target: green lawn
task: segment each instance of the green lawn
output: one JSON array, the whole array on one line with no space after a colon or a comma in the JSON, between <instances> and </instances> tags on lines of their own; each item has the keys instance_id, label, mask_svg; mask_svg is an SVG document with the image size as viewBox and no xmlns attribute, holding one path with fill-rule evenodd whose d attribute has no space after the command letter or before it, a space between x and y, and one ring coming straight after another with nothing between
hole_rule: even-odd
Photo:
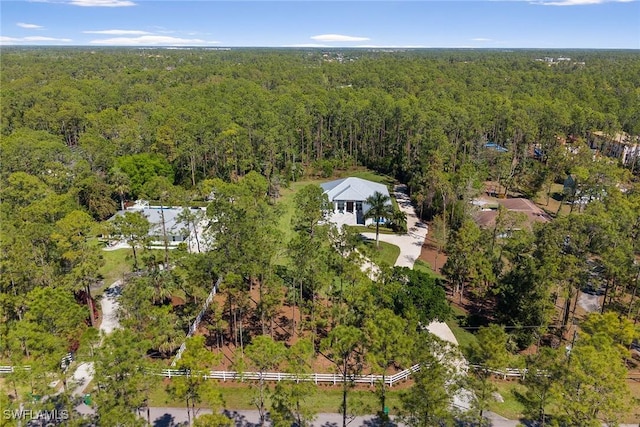
<instances>
[{"instance_id":1,"label":"green lawn","mask_svg":"<svg viewBox=\"0 0 640 427\"><path fill-rule=\"evenodd\" d=\"M526 388L517 381L506 381L496 380L492 381L505 402L492 402L489 406L489 410L510 419L516 420L521 417L524 407L518 400L515 393L524 393ZM251 403L252 389L249 384L231 383L220 383L219 389L223 396L225 407L239 410L246 409L256 409ZM317 391L304 403L317 412L338 413L341 399L341 388L319 385ZM351 391L349 395L354 404L355 412L359 414L370 414L378 411L378 401L373 389ZM174 400L167 395L165 386L153 387L150 402L151 406L166 407L184 407L184 402ZM390 415L397 414L400 403L399 398L401 391L397 389L392 389L387 391L387 405L390 409ZM624 422L633 422L634 418L627 418ZM267 400L268 407L271 401Z\"/></svg>"},{"instance_id":2,"label":"green lawn","mask_svg":"<svg viewBox=\"0 0 640 427\"><path fill-rule=\"evenodd\" d=\"M220 383L219 389L222 394L226 408L239 410L248 409L257 409L251 403L253 391L257 389L248 384L232 383ZM340 387L334 387L319 385L316 392L308 398L305 404L318 413L338 413L342 394ZM378 401L373 388L369 390L353 390L349 394L355 412L361 415L374 413L378 411ZM172 399L167 393L164 386L154 387L150 399L150 405L162 407L184 407L185 403ZM398 390L387 390L387 406L392 414L396 413L400 403ZM267 398L267 408L271 403ZM269 386L273 389L273 383Z\"/></svg>"},{"instance_id":3,"label":"green lawn","mask_svg":"<svg viewBox=\"0 0 640 427\"><path fill-rule=\"evenodd\" d=\"M413 269L427 274L432 277L437 278L444 278L439 274L437 273L432 270L429 264L422 260L418 259L414 264L414 265Z\"/></svg>"},{"instance_id":4,"label":"green lawn","mask_svg":"<svg viewBox=\"0 0 640 427\"><path fill-rule=\"evenodd\" d=\"M374 262L378 265L394 266L400 253L400 249L398 246L382 241L379 242L379 247L376 247L375 240L368 240L363 241L366 246L365 255L370 256Z\"/></svg>"},{"instance_id":5,"label":"green lawn","mask_svg":"<svg viewBox=\"0 0 640 427\"><path fill-rule=\"evenodd\" d=\"M498 392L503 398L504 402L492 402L488 405L490 410L507 418L516 420L522 417L524 407L516 397L515 393L519 393L524 394L526 390L525 386L514 380L515 381L492 381L497 388Z\"/></svg>"},{"instance_id":6,"label":"green lawn","mask_svg":"<svg viewBox=\"0 0 640 427\"><path fill-rule=\"evenodd\" d=\"M366 169L355 169L357 170L341 171L331 178L306 179L295 182L291 182L288 188L281 188L280 195L276 202L282 210L280 214L279 229L285 246L290 241L294 234L291 224L295 209L294 202L294 196L296 192L305 186L311 184L318 185L336 179L353 176L384 184L391 188L393 187L393 179L387 176L377 174ZM275 262L279 264L286 264L287 258L284 254ZM371 232L375 232L375 228L373 230L362 227L362 231ZM392 198L395 207L397 208L397 202Z\"/></svg>"},{"instance_id":7,"label":"green lawn","mask_svg":"<svg viewBox=\"0 0 640 427\"><path fill-rule=\"evenodd\" d=\"M375 227L374 225L368 226L358 225L356 226L350 226L348 227L360 233L375 233ZM391 228L380 226L379 229L379 234L386 234L390 235L399 234L394 232Z\"/></svg>"},{"instance_id":8,"label":"green lawn","mask_svg":"<svg viewBox=\"0 0 640 427\"><path fill-rule=\"evenodd\" d=\"M99 271L100 274L104 279L105 286L109 286L117 280L122 279L124 274L130 272L132 268L132 249L119 249L112 251L100 251L104 259L105 263Z\"/></svg>"},{"instance_id":9,"label":"green lawn","mask_svg":"<svg viewBox=\"0 0 640 427\"><path fill-rule=\"evenodd\" d=\"M280 215L279 230L283 238L283 242L285 245L290 241L294 234L294 231L291 226L291 221L293 217L295 209L294 202L294 196L297 191L306 186L312 184L319 185L327 180L301 180L303 181L291 182L289 188L282 188L280 191L280 196L277 200L277 204L282 210Z\"/></svg>"},{"instance_id":10,"label":"green lawn","mask_svg":"<svg viewBox=\"0 0 640 427\"><path fill-rule=\"evenodd\" d=\"M477 341L476 336L467 330L463 329L460 325L464 320L467 315L458 308L454 306L451 306L455 318L445 322L449 327L456 338L458 342L460 349L464 349L469 347L473 343Z\"/></svg>"},{"instance_id":11,"label":"green lawn","mask_svg":"<svg viewBox=\"0 0 640 427\"><path fill-rule=\"evenodd\" d=\"M560 200L553 197L554 194L558 195L562 194L563 190L563 184L553 183L551 189L551 196L548 200L546 195L547 189L545 185L532 201L549 214L555 216L558 211L560 204ZM571 206L567 204L563 204L560 213L563 214L567 214L571 211ZM574 212L576 211L574 208Z\"/></svg>"}]
</instances>

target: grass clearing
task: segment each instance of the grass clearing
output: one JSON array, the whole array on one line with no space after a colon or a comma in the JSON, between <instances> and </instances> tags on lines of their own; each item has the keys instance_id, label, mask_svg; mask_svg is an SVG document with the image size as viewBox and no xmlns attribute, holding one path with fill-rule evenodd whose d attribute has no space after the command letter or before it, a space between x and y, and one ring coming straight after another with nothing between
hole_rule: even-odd
<instances>
[{"instance_id":1,"label":"grass clearing","mask_svg":"<svg viewBox=\"0 0 640 427\"><path fill-rule=\"evenodd\" d=\"M443 276L433 271L429 264L421 259L417 259L414 265L413 269L420 272L428 274L429 276L434 278L443 279Z\"/></svg>"},{"instance_id":2,"label":"grass clearing","mask_svg":"<svg viewBox=\"0 0 640 427\"><path fill-rule=\"evenodd\" d=\"M457 320L449 320L445 322L449 327L456 338L461 349L467 348L471 345L477 341L476 336L471 333L461 328L458 324Z\"/></svg>"},{"instance_id":3,"label":"grass clearing","mask_svg":"<svg viewBox=\"0 0 640 427\"><path fill-rule=\"evenodd\" d=\"M349 228L354 230L358 232L359 233L375 233L376 230L374 225L369 226L357 225L355 226L349 226ZM380 226L379 229L379 234L383 234L392 235L400 234L402 233L397 233L392 230L391 228Z\"/></svg>"},{"instance_id":4,"label":"grass clearing","mask_svg":"<svg viewBox=\"0 0 640 427\"><path fill-rule=\"evenodd\" d=\"M563 184L554 183L551 187L551 191L550 192L551 196L547 199L547 187L543 188L536 196L533 200L538 206L549 214L555 216L560 206L561 201L555 198L554 199L554 195L559 195L563 193ZM571 207L569 204L563 204L560 213L563 214L569 214Z\"/></svg>"},{"instance_id":5,"label":"grass clearing","mask_svg":"<svg viewBox=\"0 0 640 427\"><path fill-rule=\"evenodd\" d=\"M526 391L526 387L517 381L502 381L496 380L492 382L496 387L499 394L503 398L504 402L500 402L494 401L489 404L489 410L490 410L507 418L516 420L523 416L524 407L515 394L516 393L524 394Z\"/></svg>"},{"instance_id":6,"label":"grass clearing","mask_svg":"<svg viewBox=\"0 0 640 427\"><path fill-rule=\"evenodd\" d=\"M284 246L291 240L295 233L291 226L291 221L295 212L294 196L302 187L312 184L318 185L333 180L348 177L357 177L386 185L392 190L394 182L393 178L384 175L380 175L367 169L361 168L339 171L333 176L329 178L308 178L295 182L291 182L287 188L281 188L279 197L276 202L281 211L278 226ZM286 254L282 254L276 261L277 264L283 265L287 264L289 260ZM357 231L364 232L375 232L375 229L362 228ZM397 203L393 197L394 208L398 208Z\"/></svg>"},{"instance_id":7,"label":"grass clearing","mask_svg":"<svg viewBox=\"0 0 640 427\"><path fill-rule=\"evenodd\" d=\"M278 227L285 245L292 239L294 232L291 223L295 211L294 194L302 188L311 184L319 185L327 180L302 180L304 181L291 182L288 188L282 188L280 191L280 196L277 200L277 204L280 210L281 209Z\"/></svg>"},{"instance_id":8,"label":"grass clearing","mask_svg":"<svg viewBox=\"0 0 640 427\"><path fill-rule=\"evenodd\" d=\"M394 266L400 253L400 249L398 246L382 241L379 242L379 247L376 247L376 241L368 239L363 242L366 247L365 254L368 256L378 265Z\"/></svg>"},{"instance_id":9,"label":"grass clearing","mask_svg":"<svg viewBox=\"0 0 640 427\"><path fill-rule=\"evenodd\" d=\"M526 392L526 387L517 381L510 381L494 380L493 383L505 402L492 402L489 406L490 410L500 415L513 420L519 419L522 415L524 408L515 395L516 392L522 393ZM218 387L222 394L226 408L238 410L249 409L255 409L251 402L253 392L256 391L255 385L244 383L219 383ZM309 405L316 413L338 413L341 400L341 391L339 387L324 386L320 385L315 393L306 400L305 405ZM373 388L352 390L349 394L351 403L359 415L370 414L377 412L379 404ZM171 398L166 391L166 386L170 380L164 379L163 384L153 388L151 392L150 401L151 406L166 407L184 407L185 403ZM400 403L400 396L401 390L395 388L387 391L387 405L390 409L391 415L397 414ZM623 422L630 423L637 422L637 415L640 411L640 406L636 405ZM640 392L640 383L631 381L632 396L637 397ZM550 408L550 413L554 413L556 408ZM267 399L267 407L272 403ZM272 389L274 384L269 384Z\"/></svg>"},{"instance_id":10,"label":"grass clearing","mask_svg":"<svg viewBox=\"0 0 640 427\"><path fill-rule=\"evenodd\" d=\"M488 406L490 410L504 417L511 419L516 420L523 416L524 407L514 393L526 393L526 387L518 381L512 381L494 380L493 383L504 400L504 402L493 402ZM640 414L640 386L640 382L629 380L627 383L631 392L631 397L636 400L626 417L621 420L622 423L637 424ZM552 403L547 408L548 415L559 415L563 413L562 409Z\"/></svg>"},{"instance_id":11,"label":"grass clearing","mask_svg":"<svg viewBox=\"0 0 640 427\"><path fill-rule=\"evenodd\" d=\"M118 250L108 251L101 251L105 264L100 268L99 273L104 279L105 286L109 286L117 280L122 279L124 274L131 272L132 266L132 249L119 249Z\"/></svg>"},{"instance_id":12,"label":"grass clearing","mask_svg":"<svg viewBox=\"0 0 640 427\"><path fill-rule=\"evenodd\" d=\"M477 341L476 336L470 332L462 328L460 325L465 323L467 315L459 308L453 305L450 305L454 315L454 319L446 321L446 323L449 327L456 338L457 341L461 350L464 350Z\"/></svg>"},{"instance_id":13,"label":"grass clearing","mask_svg":"<svg viewBox=\"0 0 640 427\"><path fill-rule=\"evenodd\" d=\"M242 383L219 383L219 389L223 397L226 408L236 410L257 409L252 403L253 394L258 390L256 384ZM314 393L306 400L305 405L317 413L338 413L343 393L339 387L334 387L319 385ZM369 390L363 389L353 390L349 392L350 407L359 415L371 414L379 411L379 400L374 392L375 388ZM159 386L152 389L150 397L150 405L161 407L184 407L186 403L173 399L167 392L165 386ZM387 405L392 415L397 412L400 405L400 390L387 390ZM267 397L266 405L270 408L271 402ZM170 380L164 379L164 385L168 385ZM269 383L270 390L275 386Z\"/></svg>"}]
</instances>

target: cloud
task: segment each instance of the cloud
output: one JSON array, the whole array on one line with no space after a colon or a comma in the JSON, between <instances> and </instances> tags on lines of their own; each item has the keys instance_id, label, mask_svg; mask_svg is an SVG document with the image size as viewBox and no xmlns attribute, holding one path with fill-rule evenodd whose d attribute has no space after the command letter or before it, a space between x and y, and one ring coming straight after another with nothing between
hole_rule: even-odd
<instances>
[{"instance_id":1,"label":"cloud","mask_svg":"<svg viewBox=\"0 0 640 427\"><path fill-rule=\"evenodd\" d=\"M492 41L492 39L486 38L473 38L472 41L481 42L488 42Z\"/></svg>"},{"instance_id":2,"label":"cloud","mask_svg":"<svg viewBox=\"0 0 640 427\"><path fill-rule=\"evenodd\" d=\"M71 0L68 4L77 6L86 7L123 7L134 6L137 4L132 1L128 0Z\"/></svg>"},{"instance_id":3,"label":"cloud","mask_svg":"<svg viewBox=\"0 0 640 427\"><path fill-rule=\"evenodd\" d=\"M532 3L537 4L548 6L572 6L593 5L607 3L630 3L636 0L565 0L551 1L541 0L532 2Z\"/></svg>"},{"instance_id":4,"label":"cloud","mask_svg":"<svg viewBox=\"0 0 640 427\"><path fill-rule=\"evenodd\" d=\"M31 24L19 22L15 24L19 27L27 29L41 29L45 27L39 25L33 24Z\"/></svg>"},{"instance_id":5,"label":"cloud","mask_svg":"<svg viewBox=\"0 0 640 427\"><path fill-rule=\"evenodd\" d=\"M116 35L148 35L152 33L140 30L128 30L112 29L110 30L101 30L87 31L83 31L83 33L88 34L95 34Z\"/></svg>"},{"instance_id":6,"label":"cloud","mask_svg":"<svg viewBox=\"0 0 640 427\"><path fill-rule=\"evenodd\" d=\"M62 38L58 38L39 36L33 36L18 38L12 37L0 36L0 44L14 44L27 43L44 42L67 43L72 42L72 39Z\"/></svg>"},{"instance_id":7,"label":"cloud","mask_svg":"<svg viewBox=\"0 0 640 427\"><path fill-rule=\"evenodd\" d=\"M144 35L139 37L120 37L105 39L99 39L90 41L90 44L122 46L188 46L205 45L218 44L221 42L215 41L208 41L200 39L187 39L167 36L151 35Z\"/></svg>"},{"instance_id":8,"label":"cloud","mask_svg":"<svg viewBox=\"0 0 640 427\"><path fill-rule=\"evenodd\" d=\"M371 38L363 37L357 37L344 35L334 34L326 34L322 35L311 36L311 39L322 42L348 42L363 41L367 41Z\"/></svg>"},{"instance_id":9,"label":"cloud","mask_svg":"<svg viewBox=\"0 0 640 427\"><path fill-rule=\"evenodd\" d=\"M330 47L329 45L321 44L307 43L304 43L300 44L294 44L282 46L285 47L304 48L321 48Z\"/></svg>"}]
</instances>

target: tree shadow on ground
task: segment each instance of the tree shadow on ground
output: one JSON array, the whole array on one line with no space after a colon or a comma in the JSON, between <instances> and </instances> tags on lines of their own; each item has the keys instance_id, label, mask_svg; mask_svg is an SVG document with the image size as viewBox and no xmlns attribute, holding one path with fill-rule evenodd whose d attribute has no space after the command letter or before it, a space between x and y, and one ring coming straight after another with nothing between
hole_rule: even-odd
<instances>
[{"instance_id":1,"label":"tree shadow on ground","mask_svg":"<svg viewBox=\"0 0 640 427\"><path fill-rule=\"evenodd\" d=\"M373 417L375 418L368 419L364 421L363 420L362 426L367 427L397 427L397 423L393 422L395 421L389 419L385 420L380 417Z\"/></svg>"},{"instance_id":2,"label":"tree shadow on ground","mask_svg":"<svg viewBox=\"0 0 640 427\"><path fill-rule=\"evenodd\" d=\"M259 423L254 423L247 421L245 416L235 411L224 410L222 414L230 419L235 427L255 427L259 426ZM265 421L269 422L270 420L268 414Z\"/></svg>"},{"instance_id":3,"label":"tree shadow on ground","mask_svg":"<svg viewBox=\"0 0 640 427\"><path fill-rule=\"evenodd\" d=\"M173 416L169 414L165 413L160 417L154 420L152 425L154 426L152 427L171 427L178 426L181 424L176 424Z\"/></svg>"}]
</instances>

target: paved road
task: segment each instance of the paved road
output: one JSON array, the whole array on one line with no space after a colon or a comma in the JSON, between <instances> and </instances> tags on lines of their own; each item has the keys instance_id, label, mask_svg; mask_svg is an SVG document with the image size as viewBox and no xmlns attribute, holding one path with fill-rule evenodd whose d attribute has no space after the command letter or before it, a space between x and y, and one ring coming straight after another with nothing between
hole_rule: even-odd
<instances>
[{"instance_id":1,"label":"paved road","mask_svg":"<svg viewBox=\"0 0 640 427\"><path fill-rule=\"evenodd\" d=\"M165 427L176 426L181 424L186 424L188 418L185 408L167 407L169 408L151 407L148 412L143 409L139 414L142 418L149 419L153 427ZM254 427L259 425L259 414L257 410L225 410L223 413L233 420L235 427ZM341 414L335 413L319 413L313 424L314 427L342 427L342 418ZM349 424L350 427L373 427L381 425L380 420L374 415L356 416ZM510 420L488 411L484 414L491 421L491 425L497 427L514 427L520 425L520 422L516 420ZM211 413L211 411L206 409L201 409L196 416L204 414ZM403 427L403 424L392 419L392 425Z\"/></svg>"},{"instance_id":2,"label":"paved road","mask_svg":"<svg viewBox=\"0 0 640 427\"><path fill-rule=\"evenodd\" d=\"M185 408L165 408L151 407L148 415L152 426L157 427L164 427L175 426L187 422L187 413ZM259 414L257 410L226 410L222 412L234 421L235 427L250 427L259 425ZM313 425L317 427L333 427L342 425L342 418L341 414L335 413L324 413L318 415ZM375 425L376 417L372 415L355 417L349 427L364 426L371 426ZM197 413L197 416L204 414L211 413L211 410L203 409ZM143 410L140 413L140 417L147 418L147 412Z\"/></svg>"}]
</instances>

